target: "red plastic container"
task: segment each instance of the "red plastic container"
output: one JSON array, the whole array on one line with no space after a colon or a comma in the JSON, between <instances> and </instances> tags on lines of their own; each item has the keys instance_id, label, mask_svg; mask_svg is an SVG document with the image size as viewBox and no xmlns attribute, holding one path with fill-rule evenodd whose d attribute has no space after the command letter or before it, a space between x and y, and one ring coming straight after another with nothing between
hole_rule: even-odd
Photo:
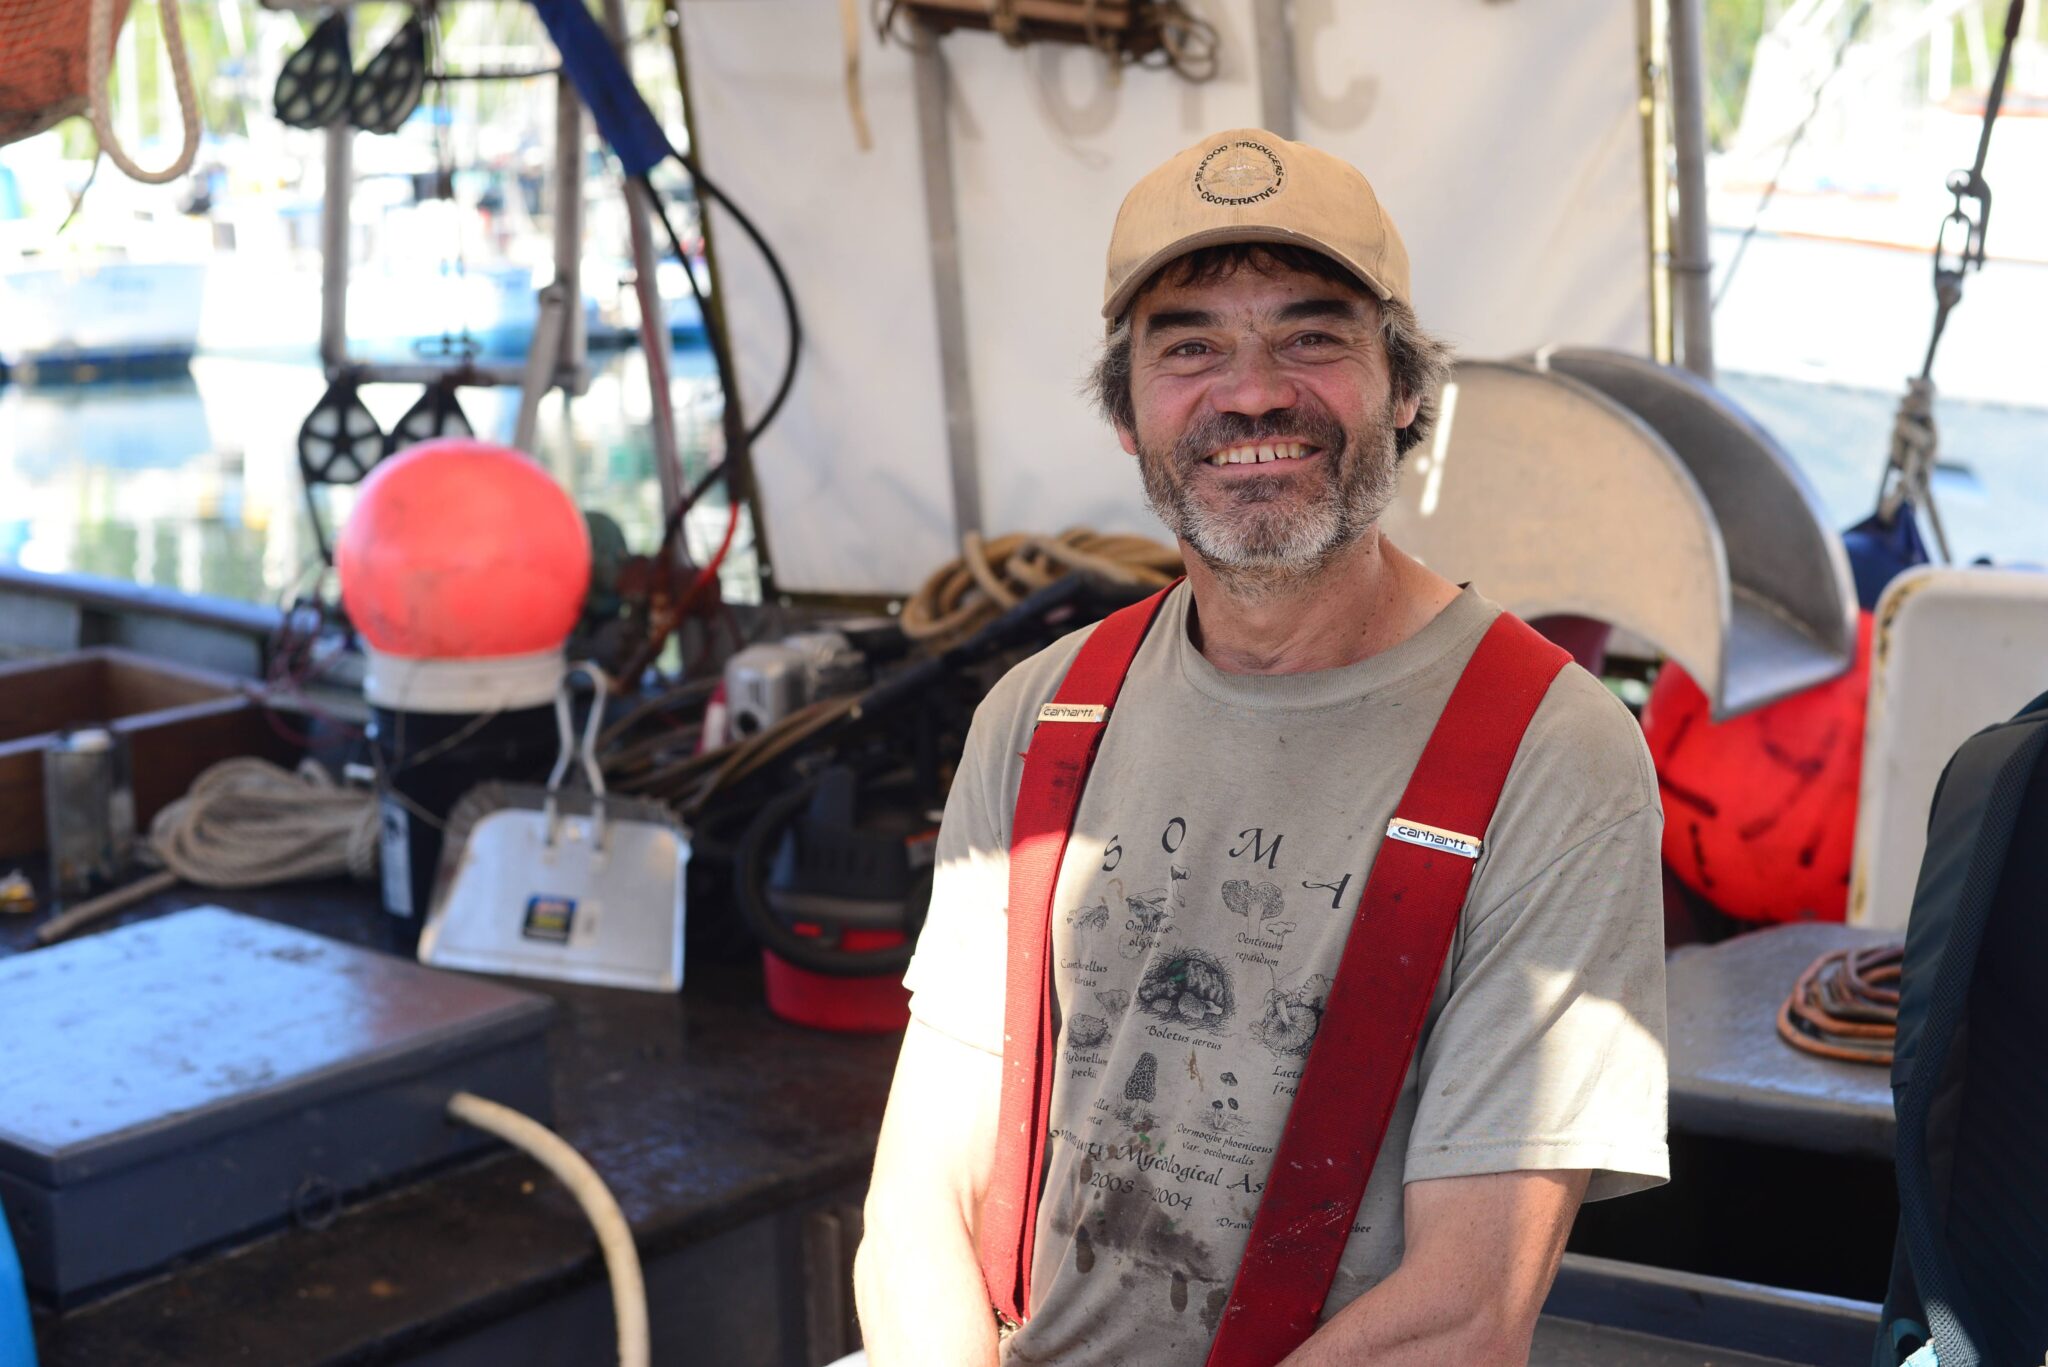
<instances>
[{"instance_id":1,"label":"red plastic container","mask_svg":"<svg viewBox=\"0 0 2048 1367\"><path fill-rule=\"evenodd\" d=\"M768 1006L780 1018L808 1027L851 1033L896 1033L906 1028L909 1020L909 994L898 975L839 977L817 973L800 967L765 949L762 954ZM849 928L842 932L842 945L849 953L901 945L906 938L901 931ZM798 934L814 937L820 934L817 927L799 924L791 928Z\"/></svg>"}]
</instances>

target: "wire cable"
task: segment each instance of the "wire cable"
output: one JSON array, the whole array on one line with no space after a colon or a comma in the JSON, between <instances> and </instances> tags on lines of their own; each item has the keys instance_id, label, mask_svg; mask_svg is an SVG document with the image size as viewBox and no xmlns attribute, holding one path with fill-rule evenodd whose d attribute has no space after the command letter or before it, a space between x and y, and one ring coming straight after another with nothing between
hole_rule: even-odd
<instances>
[{"instance_id":1,"label":"wire cable","mask_svg":"<svg viewBox=\"0 0 2048 1367\"><path fill-rule=\"evenodd\" d=\"M2004 40L1985 102L1974 162L1970 168L1950 174L1944 183L1955 201L1937 231L1932 257L1935 313L1920 375L1910 379L1896 411L1890 449L1880 482L1877 518L1881 525L1894 525L1903 507L1916 507L1927 516L1942 563L1951 561L1951 550L1933 493L1932 476L1939 460L1939 440L1935 418L1933 368L1949 317L1962 301L1964 285L1971 270L1981 270L1985 262L1985 240L1993 195L1983 174L1993 131L1999 116L2024 7L2024 0L2010 0L2004 27ZM1953 229L1961 229L1961 242L1954 241Z\"/></svg>"},{"instance_id":2,"label":"wire cable","mask_svg":"<svg viewBox=\"0 0 2048 1367\"><path fill-rule=\"evenodd\" d=\"M1825 91L1844 65L1848 51L1858 36L1872 8L1871 0L1863 0L1851 19L1848 32L1836 49L1831 67L1814 89L1810 108L1790 136L1780 160L1736 246L1728 268L1710 303L1710 311L1718 308L1731 286L1751 240L1759 229L1763 216L1772 202L1791 159L1821 108Z\"/></svg>"},{"instance_id":3,"label":"wire cable","mask_svg":"<svg viewBox=\"0 0 2048 1367\"><path fill-rule=\"evenodd\" d=\"M446 1108L450 1116L518 1147L558 1178L575 1198L596 1234L610 1279L617 1331L619 1367L647 1367L651 1360L650 1330L644 1278L631 1229L618 1203L591 1164L559 1135L514 1109L467 1092L451 1095Z\"/></svg>"},{"instance_id":4,"label":"wire cable","mask_svg":"<svg viewBox=\"0 0 2048 1367\"><path fill-rule=\"evenodd\" d=\"M731 548L739 522L740 506L736 501L729 504L727 523L721 540L713 555L700 571L680 602L677 609L678 616L686 615L695 601L715 579Z\"/></svg>"}]
</instances>

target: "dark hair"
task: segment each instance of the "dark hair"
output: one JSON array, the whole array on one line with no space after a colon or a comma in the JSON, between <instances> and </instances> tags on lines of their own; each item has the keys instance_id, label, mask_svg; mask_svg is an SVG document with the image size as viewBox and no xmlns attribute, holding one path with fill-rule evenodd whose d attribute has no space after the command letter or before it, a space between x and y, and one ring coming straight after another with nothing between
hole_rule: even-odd
<instances>
[{"instance_id":1,"label":"dark hair","mask_svg":"<svg viewBox=\"0 0 2048 1367\"><path fill-rule=\"evenodd\" d=\"M1243 267L1265 275L1297 270L1368 295L1360 280L1335 260L1313 249L1285 244L1236 243L1198 249L1168 263L1146 281L1111 328L1086 387L1107 419L1129 431L1136 426L1131 389L1132 339L1130 321L1138 302L1163 282L1186 286L1222 280ZM1428 438L1436 418L1440 388L1452 365L1449 346L1422 329L1411 307L1399 300L1379 300L1380 328L1395 395L1420 398L1416 419L1396 433L1396 451L1402 455Z\"/></svg>"}]
</instances>

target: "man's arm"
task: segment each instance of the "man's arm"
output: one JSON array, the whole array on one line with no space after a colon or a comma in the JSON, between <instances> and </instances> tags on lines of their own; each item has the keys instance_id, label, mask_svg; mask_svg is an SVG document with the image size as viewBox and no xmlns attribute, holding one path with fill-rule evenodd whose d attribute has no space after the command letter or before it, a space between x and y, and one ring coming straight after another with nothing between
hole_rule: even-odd
<instances>
[{"instance_id":1,"label":"man's arm","mask_svg":"<svg viewBox=\"0 0 2048 1367\"><path fill-rule=\"evenodd\" d=\"M859 1317L871 1367L995 1367L998 1359L995 1324L979 1268L976 1239L979 1212L991 1180L1000 1103L1001 1058L955 1040L913 1019L906 1033L881 1130L854 1273Z\"/></svg>"},{"instance_id":2,"label":"man's arm","mask_svg":"<svg viewBox=\"0 0 2048 1367\"><path fill-rule=\"evenodd\" d=\"M1556 1272L1571 1225L1590 1178L1586 1170L1526 1171L1411 1182L1404 1189L1405 1252L1397 1270L1334 1317L1283 1362L1282 1367L1341 1367L1370 1362L1375 1367L1452 1363L1481 1367L1526 1363L1537 1318Z\"/></svg>"}]
</instances>

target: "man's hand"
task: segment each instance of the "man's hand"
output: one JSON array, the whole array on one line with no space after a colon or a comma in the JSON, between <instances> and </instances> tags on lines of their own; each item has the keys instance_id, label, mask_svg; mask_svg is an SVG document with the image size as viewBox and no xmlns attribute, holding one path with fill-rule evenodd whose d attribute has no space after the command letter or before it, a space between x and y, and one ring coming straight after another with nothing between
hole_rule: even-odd
<instances>
[{"instance_id":1,"label":"man's hand","mask_svg":"<svg viewBox=\"0 0 2048 1367\"><path fill-rule=\"evenodd\" d=\"M1376 1367L1452 1363L1465 1367L1506 1367L1527 1362L1534 1327L1589 1180L1588 1171L1527 1171L1411 1182L1404 1193L1405 1253L1396 1272L1329 1320L1280 1367L1334 1367L1370 1362Z\"/></svg>"},{"instance_id":2,"label":"man's hand","mask_svg":"<svg viewBox=\"0 0 2048 1367\"><path fill-rule=\"evenodd\" d=\"M871 1367L996 1367L996 1326L979 1268L976 1239L980 1208L991 1179L1000 1106L1001 1059L942 1035L913 1019L905 1036L877 1148L876 1163L865 1207L864 1236L855 1263L856 1303Z\"/></svg>"}]
</instances>

